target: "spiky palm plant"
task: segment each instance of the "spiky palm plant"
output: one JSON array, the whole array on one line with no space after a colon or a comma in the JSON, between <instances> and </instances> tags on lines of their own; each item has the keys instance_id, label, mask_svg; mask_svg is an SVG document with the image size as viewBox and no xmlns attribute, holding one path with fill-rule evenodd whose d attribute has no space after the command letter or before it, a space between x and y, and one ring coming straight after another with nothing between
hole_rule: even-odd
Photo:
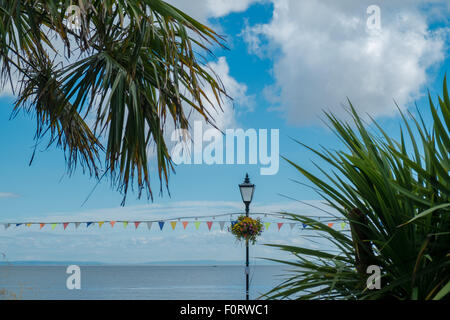
<instances>
[{"instance_id":1,"label":"spiky palm plant","mask_svg":"<svg viewBox=\"0 0 450 320\"><path fill-rule=\"evenodd\" d=\"M174 7L160 0L79 0L75 1L33 0L0 0L0 43L1 79L3 84L10 83L17 97L14 109L16 113L23 109L36 116L37 125L36 140L48 135L51 144L55 143L64 149L69 172L73 171L78 163L92 175L98 177L109 174L113 184L126 194L134 179L140 194L144 189L151 198L148 150L151 146L155 147L159 181L167 184L168 176L173 166L164 138L165 121L170 121L174 128L189 128L188 113L194 110L211 123L215 123L210 111L220 107L222 99L226 94L220 80L207 66L203 53L209 54L212 45L223 46L223 39L212 30ZM81 14L80 31L66 27L66 10L71 5L78 5ZM54 54L69 58L76 56L76 61L62 58L66 63L55 63ZM212 92L215 98L208 97L207 92ZM86 116L93 122L87 125ZM100 138L103 134L105 143Z\"/></svg>"},{"instance_id":2,"label":"spiky palm plant","mask_svg":"<svg viewBox=\"0 0 450 320\"><path fill-rule=\"evenodd\" d=\"M421 115L405 117L402 113L403 123L399 142L390 137L377 122L373 121L377 134L371 132L349 101L353 124L342 122L331 114L327 114L329 125L348 149L344 151L318 150L308 148L331 167L332 171L318 168L323 176L312 174L291 160L285 159L314 185L314 189L337 214L336 218L350 225L349 231L336 230L321 220L290 213L289 218L312 227L308 233L312 237L319 237L328 248L320 250L303 247L271 245L292 254L296 258L294 262L276 260L292 266L292 275L265 296L271 298L308 299L448 299L450 290L450 105L446 79L444 78L443 96L438 98L440 108L436 108L429 93L429 108L433 121L432 129L427 127ZM369 264L381 267L381 289L369 290L367 286Z\"/></svg>"}]
</instances>

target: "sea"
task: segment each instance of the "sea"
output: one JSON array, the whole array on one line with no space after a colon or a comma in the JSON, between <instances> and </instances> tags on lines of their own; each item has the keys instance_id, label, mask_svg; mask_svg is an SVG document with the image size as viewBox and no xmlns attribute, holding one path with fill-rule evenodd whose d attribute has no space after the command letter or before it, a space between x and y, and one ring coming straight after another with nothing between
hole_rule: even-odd
<instances>
[{"instance_id":1,"label":"sea","mask_svg":"<svg viewBox=\"0 0 450 320\"><path fill-rule=\"evenodd\" d=\"M47 300L75 300L79 299L88 300L245 300L245 267L236 265L198 266L150 266L146 265L128 266L107 265L93 266L80 266L80 289L68 289L67 280L72 274L67 273L67 266L20 266L2 265L0 269L0 299ZM250 288L250 299L258 299L283 281L287 275L286 266L280 265L257 265L249 268Z\"/></svg>"}]
</instances>

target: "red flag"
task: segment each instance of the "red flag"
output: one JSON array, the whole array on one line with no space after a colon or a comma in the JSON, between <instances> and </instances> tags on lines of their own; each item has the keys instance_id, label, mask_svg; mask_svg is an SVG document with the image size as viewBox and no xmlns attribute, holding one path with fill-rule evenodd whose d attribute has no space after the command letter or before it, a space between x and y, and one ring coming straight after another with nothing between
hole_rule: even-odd
<instances>
[{"instance_id":1,"label":"red flag","mask_svg":"<svg viewBox=\"0 0 450 320\"><path fill-rule=\"evenodd\" d=\"M278 230L280 230L283 225L283 223L277 223L278 227Z\"/></svg>"},{"instance_id":2,"label":"red flag","mask_svg":"<svg viewBox=\"0 0 450 320\"><path fill-rule=\"evenodd\" d=\"M212 221L208 221L207 224L209 230L211 230L211 229L213 222Z\"/></svg>"},{"instance_id":3,"label":"red flag","mask_svg":"<svg viewBox=\"0 0 450 320\"><path fill-rule=\"evenodd\" d=\"M136 230L137 229L140 223L141 222L134 222L135 226Z\"/></svg>"},{"instance_id":4,"label":"red flag","mask_svg":"<svg viewBox=\"0 0 450 320\"><path fill-rule=\"evenodd\" d=\"M65 230L69 223L63 223L64 230Z\"/></svg>"},{"instance_id":5,"label":"red flag","mask_svg":"<svg viewBox=\"0 0 450 320\"><path fill-rule=\"evenodd\" d=\"M332 223L328 223L328 225L330 228L333 227L334 224Z\"/></svg>"},{"instance_id":6,"label":"red flag","mask_svg":"<svg viewBox=\"0 0 450 320\"><path fill-rule=\"evenodd\" d=\"M40 223L40 229L42 229L45 225L45 223Z\"/></svg>"},{"instance_id":7,"label":"red flag","mask_svg":"<svg viewBox=\"0 0 450 320\"><path fill-rule=\"evenodd\" d=\"M187 225L188 225L188 221L183 221L182 224L184 228L185 230Z\"/></svg>"},{"instance_id":8,"label":"red flag","mask_svg":"<svg viewBox=\"0 0 450 320\"><path fill-rule=\"evenodd\" d=\"M111 228L112 227L114 227L114 224L117 222L115 221L110 221Z\"/></svg>"}]
</instances>

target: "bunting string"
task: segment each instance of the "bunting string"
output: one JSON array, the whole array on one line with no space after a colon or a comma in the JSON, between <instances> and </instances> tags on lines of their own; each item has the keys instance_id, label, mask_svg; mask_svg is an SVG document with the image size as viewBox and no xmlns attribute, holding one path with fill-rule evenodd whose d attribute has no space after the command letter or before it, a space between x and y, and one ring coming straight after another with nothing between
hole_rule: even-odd
<instances>
[{"instance_id":1,"label":"bunting string","mask_svg":"<svg viewBox=\"0 0 450 320\"><path fill-rule=\"evenodd\" d=\"M184 231L188 228L189 223L193 223L195 230L199 230L201 224L205 224L210 232L215 222L218 222L220 230L224 230L226 224L234 224L233 216L240 215L244 213L227 213L208 216L199 216L181 217L153 220L124 220L87 221L43 222L16 222L0 223L4 225L4 230L8 229L12 226L18 227L23 226L30 227L33 225L38 225L40 230L44 229L46 225L50 226L53 231L58 225L62 225L64 231L72 223L76 229L83 224L88 228L93 225L98 225L99 229L107 222L112 229L117 223L121 223L126 230L130 223L134 225L134 229L138 229L141 224L147 225L148 230L151 230L153 223L157 223L161 232L168 221L172 230L176 230L179 221ZM279 231L287 224L291 232L296 226L300 229L314 229L314 226L310 226L304 223L294 222L263 221L264 226L266 231L272 228ZM326 217L314 216L308 216L315 218L320 222L325 224L329 227L335 229L346 230L347 223L339 219ZM251 213L252 216L264 215L265 218L279 218L291 221L293 220L285 217L289 214L275 213ZM220 218L230 216L230 221L223 221L225 220L216 221L216 218ZM210 218L205 220L198 220L198 219Z\"/></svg>"}]
</instances>

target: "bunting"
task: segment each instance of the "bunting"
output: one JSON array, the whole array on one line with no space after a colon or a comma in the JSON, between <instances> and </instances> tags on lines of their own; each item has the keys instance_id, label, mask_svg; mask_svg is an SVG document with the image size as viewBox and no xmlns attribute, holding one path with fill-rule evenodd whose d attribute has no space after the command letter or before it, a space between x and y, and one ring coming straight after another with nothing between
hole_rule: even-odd
<instances>
[{"instance_id":1,"label":"bunting","mask_svg":"<svg viewBox=\"0 0 450 320\"><path fill-rule=\"evenodd\" d=\"M72 223L74 224L76 230L82 223L86 223L87 228L93 224L98 224L100 230L105 223L109 223L113 229L117 221L92 221L88 222L33 222L10 223L3 223L4 231L12 225L19 227L23 225L30 228L34 225L38 225L40 231L44 228L46 224L50 225L52 231L59 225L62 226L64 231ZM225 221L214 221L216 217L210 216L213 220L203 221L199 221L195 217L195 221L186 221L188 220L181 221L182 218L174 218L174 220L164 220L158 221L159 229L162 231L166 222L169 222L172 230L175 231L179 221L182 225L185 231L188 225L191 222L195 225L195 230L198 230L202 223L206 223L207 229L211 232L214 222L219 222L220 230L223 231L226 223L230 223L232 227L236 222L235 220ZM285 224L289 224L289 230L293 230L297 225L305 229L321 229L315 225L308 225L307 223L289 222L277 222L273 221L269 222L264 222L265 230L269 230L271 224L276 224L279 232ZM130 222L134 224L136 231L141 223L146 223L148 230L151 230L152 224L157 221L119 221L126 229ZM344 231L348 223L345 222L322 222L330 228L339 228Z\"/></svg>"}]
</instances>

